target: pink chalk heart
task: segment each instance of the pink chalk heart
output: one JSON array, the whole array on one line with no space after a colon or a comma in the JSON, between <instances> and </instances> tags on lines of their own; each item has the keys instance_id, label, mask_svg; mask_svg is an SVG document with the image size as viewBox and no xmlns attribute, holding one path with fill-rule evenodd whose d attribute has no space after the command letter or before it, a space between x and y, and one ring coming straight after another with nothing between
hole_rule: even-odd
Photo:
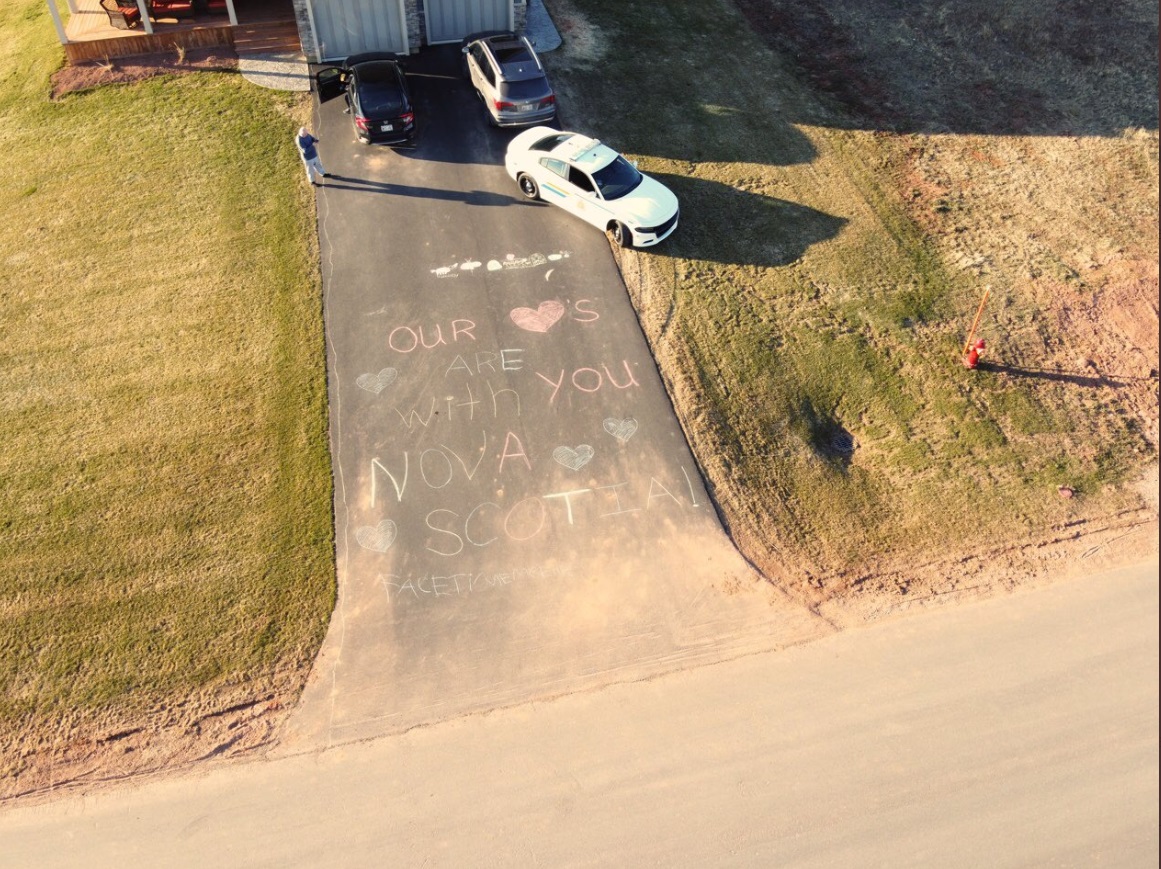
<instances>
[{"instance_id":1,"label":"pink chalk heart","mask_svg":"<svg viewBox=\"0 0 1161 869\"><path fill-rule=\"evenodd\" d=\"M545 333L565 314L565 306L557 300L549 300L541 303L536 310L525 307L514 308L509 315L516 325L524 330Z\"/></svg>"}]
</instances>

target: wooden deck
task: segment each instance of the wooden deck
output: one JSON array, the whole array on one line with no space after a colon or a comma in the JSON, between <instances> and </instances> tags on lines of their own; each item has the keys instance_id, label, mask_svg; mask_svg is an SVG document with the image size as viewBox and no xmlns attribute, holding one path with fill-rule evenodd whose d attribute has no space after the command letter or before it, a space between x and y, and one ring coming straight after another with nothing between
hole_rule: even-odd
<instances>
[{"instance_id":1,"label":"wooden deck","mask_svg":"<svg viewBox=\"0 0 1161 869\"><path fill-rule=\"evenodd\" d=\"M189 49L226 47L235 48L235 30L226 14L208 14L185 20L161 19L153 21L153 35L147 34L141 24L131 30L121 30L110 25L107 15L97 0L76 0L77 12L69 16L65 26L67 42L64 47L68 63L76 64L113 58L170 51L179 46ZM293 36L297 35L291 4L286 0L233 0L239 20L239 29L249 32L278 23L285 29L288 23L293 29Z\"/></svg>"}]
</instances>

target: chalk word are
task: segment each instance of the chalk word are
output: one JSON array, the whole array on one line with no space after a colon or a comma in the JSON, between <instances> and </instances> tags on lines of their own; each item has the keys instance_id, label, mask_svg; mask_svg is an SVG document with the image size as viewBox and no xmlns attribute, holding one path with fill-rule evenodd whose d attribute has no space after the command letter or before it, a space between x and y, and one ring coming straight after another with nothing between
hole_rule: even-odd
<instances>
[{"instance_id":1,"label":"chalk word are","mask_svg":"<svg viewBox=\"0 0 1161 869\"><path fill-rule=\"evenodd\" d=\"M569 259L570 253L564 250L556 253L548 254L535 253L522 257L510 253L501 259L490 259L486 265L486 271L491 272L532 268ZM476 260L469 260L435 268L429 271L438 278L454 278L465 274L472 275L484 264Z\"/></svg>"},{"instance_id":2,"label":"chalk word are","mask_svg":"<svg viewBox=\"0 0 1161 869\"><path fill-rule=\"evenodd\" d=\"M429 489L437 490L445 488L459 475L469 482L473 480L489 453L489 433L481 432L482 442L474 458L461 456L460 452L443 443L418 452L416 463L419 477ZM399 503L403 501L411 476L411 452L404 450L401 459L391 468L377 457L371 460L371 508L378 506L379 479L384 476L392 488ZM498 453L491 452L497 476L503 475L508 462L522 464L528 471L533 468L519 436L509 431Z\"/></svg>"},{"instance_id":3,"label":"chalk word are","mask_svg":"<svg viewBox=\"0 0 1161 869\"><path fill-rule=\"evenodd\" d=\"M493 374L497 373L497 364L500 371L517 371L523 369L524 363L521 354L525 351L520 348L506 348L497 352L483 351L470 354L457 354L444 372L444 376L448 377L455 373L465 373L469 376L482 376L485 372Z\"/></svg>"},{"instance_id":4,"label":"chalk word are","mask_svg":"<svg viewBox=\"0 0 1161 869\"><path fill-rule=\"evenodd\" d=\"M536 579L541 580L567 577L573 573L573 568L569 566L557 567L532 567L514 568L491 572L462 572L444 575L431 573L405 577L393 574L379 575L377 580L389 596L394 595L396 599L409 595L416 599L463 596L484 591L502 588L523 580Z\"/></svg>"},{"instance_id":5,"label":"chalk word are","mask_svg":"<svg viewBox=\"0 0 1161 869\"><path fill-rule=\"evenodd\" d=\"M647 485L633 488L626 482L527 497L508 508L491 501L482 502L466 512L448 509L438 509L427 512L425 526L438 536L428 541L424 548L437 555L452 557L459 555L469 546L482 549L502 540L524 543L540 536L549 525L550 514L562 519L571 526L675 505L678 509L696 509L701 507L688 472L682 467L686 490L673 491L656 477L650 476Z\"/></svg>"}]
</instances>

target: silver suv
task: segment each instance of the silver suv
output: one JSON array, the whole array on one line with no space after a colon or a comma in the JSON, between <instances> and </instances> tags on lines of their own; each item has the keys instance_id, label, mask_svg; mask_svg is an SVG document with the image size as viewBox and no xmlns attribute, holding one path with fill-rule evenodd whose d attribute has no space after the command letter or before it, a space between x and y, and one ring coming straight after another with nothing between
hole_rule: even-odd
<instances>
[{"instance_id":1,"label":"silver suv","mask_svg":"<svg viewBox=\"0 0 1161 869\"><path fill-rule=\"evenodd\" d=\"M490 123L502 127L542 124L556 118L556 97L548 81L543 67L527 38L508 31L492 31L470 35L462 41L464 71L487 109Z\"/></svg>"}]
</instances>

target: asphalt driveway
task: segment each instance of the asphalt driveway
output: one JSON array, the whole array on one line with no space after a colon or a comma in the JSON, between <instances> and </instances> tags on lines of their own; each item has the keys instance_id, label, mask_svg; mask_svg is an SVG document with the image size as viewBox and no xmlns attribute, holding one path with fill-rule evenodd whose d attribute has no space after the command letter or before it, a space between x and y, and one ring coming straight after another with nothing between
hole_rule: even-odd
<instances>
[{"instance_id":1,"label":"asphalt driveway","mask_svg":"<svg viewBox=\"0 0 1161 869\"><path fill-rule=\"evenodd\" d=\"M448 717L795 643L826 633L826 625L759 582L723 534L602 234L555 208L525 202L503 168L503 149L513 134L489 129L473 94L459 76L455 47L428 49L408 61L421 132L416 150L400 151L357 144L340 100L321 106L316 124L323 163L332 177L318 191L334 466L339 603L302 702L284 734L283 751L296 751L394 732Z\"/></svg>"}]
</instances>

